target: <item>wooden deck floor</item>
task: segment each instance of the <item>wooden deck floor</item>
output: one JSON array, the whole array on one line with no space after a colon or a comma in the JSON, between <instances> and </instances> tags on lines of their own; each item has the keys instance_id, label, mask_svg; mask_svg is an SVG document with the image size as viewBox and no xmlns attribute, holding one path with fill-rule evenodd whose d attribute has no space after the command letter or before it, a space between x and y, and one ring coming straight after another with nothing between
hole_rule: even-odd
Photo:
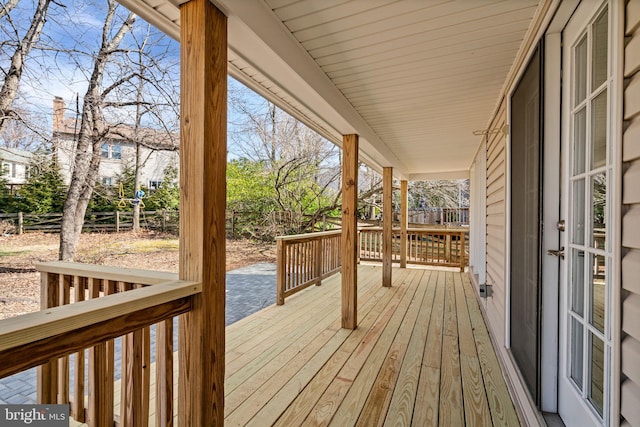
<instances>
[{"instance_id":1,"label":"wooden deck floor","mask_svg":"<svg viewBox=\"0 0 640 427\"><path fill-rule=\"evenodd\" d=\"M358 328L353 331L340 329L340 274L330 277L319 287L313 287L287 299L284 306L272 306L227 327L227 356L225 426L311 426L320 425L349 426L401 425L408 426L485 426L494 425L517 426L519 422L505 384L473 291L465 273L414 268L393 270L393 287L381 287L381 267L361 265L358 272Z\"/></svg>"},{"instance_id":2,"label":"wooden deck floor","mask_svg":"<svg viewBox=\"0 0 640 427\"><path fill-rule=\"evenodd\" d=\"M466 274L423 269L394 269L393 288L381 288L381 267L361 265L359 269L358 327L354 332L340 329L340 275L326 280L321 287L315 287L287 299L285 306L272 306L227 328L227 366L225 416L227 426L359 425L363 426L384 425L444 426L518 425L518 421L478 306Z\"/></svg>"}]
</instances>

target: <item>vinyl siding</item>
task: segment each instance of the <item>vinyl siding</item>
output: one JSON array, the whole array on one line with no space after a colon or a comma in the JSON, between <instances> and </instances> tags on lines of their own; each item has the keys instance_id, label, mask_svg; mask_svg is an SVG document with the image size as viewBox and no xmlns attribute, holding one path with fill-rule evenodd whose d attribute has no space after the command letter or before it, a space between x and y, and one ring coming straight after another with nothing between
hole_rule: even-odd
<instances>
[{"instance_id":1,"label":"vinyl siding","mask_svg":"<svg viewBox=\"0 0 640 427\"><path fill-rule=\"evenodd\" d=\"M485 299L485 308L488 320L493 331L494 336L504 347L505 300L506 292L504 272L505 268L505 218L506 184L505 153L505 135L500 131L506 123L506 102L503 100L489 128L496 131L489 135L487 146L487 204L486 208L487 224L486 251L487 255L486 276L487 284L492 285L492 296Z\"/></svg>"},{"instance_id":2,"label":"vinyl siding","mask_svg":"<svg viewBox=\"0 0 640 427\"><path fill-rule=\"evenodd\" d=\"M485 271L486 265L486 170L486 143L483 141L477 153L471 168L470 193L470 225L469 229L470 237L470 266L477 277L478 283L486 283L486 275Z\"/></svg>"},{"instance_id":3,"label":"vinyl siding","mask_svg":"<svg viewBox=\"0 0 640 427\"><path fill-rule=\"evenodd\" d=\"M625 35L627 39L625 48L624 71L625 82L624 103L623 165L622 222L622 284L623 288L622 321L621 366L622 372L621 397L621 413L628 425L640 427L640 282L638 278L640 274L640 97L640 1L632 0L626 3Z\"/></svg>"}]
</instances>

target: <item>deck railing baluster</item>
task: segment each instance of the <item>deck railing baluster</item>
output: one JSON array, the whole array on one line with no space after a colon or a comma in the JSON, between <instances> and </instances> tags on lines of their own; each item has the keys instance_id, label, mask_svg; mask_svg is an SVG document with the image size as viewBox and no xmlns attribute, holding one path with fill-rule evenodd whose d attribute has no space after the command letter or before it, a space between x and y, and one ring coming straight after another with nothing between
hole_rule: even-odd
<instances>
[{"instance_id":1,"label":"deck railing baluster","mask_svg":"<svg viewBox=\"0 0 640 427\"><path fill-rule=\"evenodd\" d=\"M127 316L114 314L115 323L93 324L91 316L86 316L85 323L70 323L71 331L80 331L77 339L69 331L59 335L73 356L73 385L69 381L69 358L60 343L57 347L52 337L28 338L52 347L53 359L46 361L47 353L36 354L31 363L45 363L38 367L38 403L70 404L70 414L77 422L86 422L90 427L107 425L132 426L149 426L151 400L151 324L156 324L157 341L156 406L155 425L162 426L172 425L175 410L173 406L173 317L190 310L190 296L200 291L200 285L194 282L178 281L175 274L94 266L63 262L40 264L42 309L89 303L93 310L101 310L101 306L88 301L163 284L172 285L151 291L157 302L152 306L143 298L138 304L132 292L132 300L126 298L117 303L108 299L119 308L131 300L133 304ZM119 413L114 413L114 342L112 338L118 336L122 339L121 396ZM71 306L69 311L57 311L55 316L83 316ZM3 369L4 376L26 369L29 364L14 366L15 371ZM187 291L183 296L172 297L177 289ZM88 382L88 397L85 403L85 381ZM109 309L99 315L108 317ZM91 333L84 332L82 328L90 328ZM88 358L88 370L84 365Z\"/></svg>"},{"instance_id":2,"label":"deck railing baluster","mask_svg":"<svg viewBox=\"0 0 640 427\"><path fill-rule=\"evenodd\" d=\"M156 324L156 427L166 427L172 425L173 421L173 328L173 319Z\"/></svg>"},{"instance_id":3,"label":"deck railing baluster","mask_svg":"<svg viewBox=\"0 0 640 427\"><path fill-rule=\"evenodd\" d=\"M85 351L83 350L74 354L74 397L73 404L71 407L71 415L76 421L85 422L84 394L85 374ZM78 276L73 276L74 298L74 302L85 301L85 291L87 284L87 278Z\"/></svg>"}]
</instances>

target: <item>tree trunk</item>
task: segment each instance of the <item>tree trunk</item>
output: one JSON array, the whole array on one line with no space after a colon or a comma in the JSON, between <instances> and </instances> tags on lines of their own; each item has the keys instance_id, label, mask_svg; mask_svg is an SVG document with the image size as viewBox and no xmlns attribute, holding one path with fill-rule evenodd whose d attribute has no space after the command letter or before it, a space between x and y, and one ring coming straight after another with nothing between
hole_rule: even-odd
<instances>
[{"instance_id":1,"label":"tree trunk","mask_svg":"<svg viewBox=\"0 0 640 427\"><path fill-rule=\"evenodd\" d=\"M11 59L11 64L0 91L0 134L3 132L9 119L14 116L12 110L12 106L17 94L19 85L23 71L26 58L34 44L38 41L45 22L50 0L39 0L29 29L23 38L18 44L14 53ZM5 11L14 8L16 3L10 1L2 10L1 16L6 15Z\"/></svg>"},{"instance_id":2,"label":"tree trunk","mask_svg":"<svg viewBox=\"0 0 640 427\"><path fill-rule=\"evenodd\" d=\"M114 51L118 47L125 35L131 28L135 20L135 15L130 14L110 41L109 36L112 32L111 26L115 16L116 2L111 0L103 29L102 45L95 58L94 67L84 99L79 133L77 138L75 162L67 195L63 210L63 216L61 226L59 260L73 260L75 255L81 231L84 224L84 218L98 175L101 158L101 146L106 135L105 124L102 112L103 96L101 85L106 65Z\"/></svg>"}]
</instances>

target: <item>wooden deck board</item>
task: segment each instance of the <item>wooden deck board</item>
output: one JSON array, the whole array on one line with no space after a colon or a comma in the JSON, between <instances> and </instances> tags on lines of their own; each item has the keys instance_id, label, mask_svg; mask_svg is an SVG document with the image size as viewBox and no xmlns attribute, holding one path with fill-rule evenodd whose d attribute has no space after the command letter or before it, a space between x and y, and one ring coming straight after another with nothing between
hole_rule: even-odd
<instances>
[{"instance_id":1,"label":"wooden deck board","mask_svg":"<svg viewBox=\"0 0 640 427\"><path fill-rule=\"evenodd\" d=\"M357 377L363 379L356 385L360 387L361 382L370 379L365 375L359 375L361 371L373 376L372 383L378 371L363 369L364 365L372 354L378 341L387 339L394 329L397 330L405 312L413 299L418 283L416 282L414 287L406 287L406 291L398 305L389 305L384 314L356 348L336 377L332 382L305 421L304 424L313 426L328 425L342 404L358 404L354 400L360 397L352 395L352 400L344 402L344 398L349 393ZM372 356L374 366L380 356L379 351Z\"/></svg>"},{"instance_id":2,"label":"wooden deck board","mask_svg":"<svg viewBox=\"0 0 640 427\"><path fill-rule=\"evenodd\" d=\"M519 420L502 375L496 355L491 343L489 335L483 320L481 312L467 276L463 276L463 280L468 309L473 331L478 357L482 372L487 398L490 408L492 421L493 425L504 426L520 426Z\"/></svg>"},{"instance_id":3,"label":"wooden deck board","mask_svg":"<svg viewBox=\"0 0 640 427\"><path fill-rule=\"evenodd\" d=\"M474 426L491 426L491 417L484 386L480 365L477 354L474 337L466 301L465 293L460 275L455 275L454 278L458 324L460 353L460 362L465 412L464 410L466 425Z\"/></svg>"},{"instance_id":4,"label":"wooden deck board","mask_svg":"<svg viewBox=\"0 0 640 427\"><path fill-rule=\"evenodd\" d=\"M444 310L445 286L445 272L433 272L437 275L436 290L423 357L423 363L419 379L415 405L413 414L412 425L417 427L422 426L434 426L438 424L440 391L440 371L442 355L442 339L443 333L442 329Z\"/></svg>"},{"instance_id":5,"label":"wooden deck board","mask_svg":"<svg viewBox=\"0 0 640 427\"><path fill-rule=\"evenodd\" d=\"M407 426L411 423L418 387L429 325L433 310L438 275L436 271L427 271L425 275L428 279L427 288L423 302L407 351L396 385L393 389L392 400L386 418L387 423Z\"/></svg>"},{"instance_id":6,"label":"wooden deck board","mask_svg":"<svg viewBox=\"0 0 640 427\"><path fill-rule=\"evenodd\" d=\"M382 288L382 268L360 264L358 272L359 324L355 330L340 329L340 275L326 279L320 287L312 287L288 298L284 306L271 306L227 328L228 361L226 379L225 426L287 426L303 425L370 426L502 425L517 426L519 422L503 378L473 290L466 274L444 269L409 268L394 270L392 288ZM155 406L152 402L150 406L152 418ZM155 425L155 419L151 418L149 425ZM151 379L155 380L153 364ZM151 387L151 399L156 395Z\"/></svg>"},{"instance_id":7,"label":"wooden deck board","mask_svg":"<svg viewBox=\"0 0 640 427\"><path fill-rule=\"evenodd\" d=\"M282 412L281 408L273 411L273 407L280 408L283 402L288 403L288 394L299 392L300 384L304 383L304 378L308 378L309 368L306 363L295 363L299 361L303 362L305 357L309 356L309 362L315 356L314 365L323 361L322 355L329 357L336 351L332 344L339 345L350 335L340 328L339 310L335 311L325 311L325 318L333 321L330 330L340 337L335 341L330 340L332 345L321 346L318 350L312 351L315 346L315 341L302 353L297 353L295 362L282 366L278 372L271 371L274 375L267 381L240 406L236 405L238 410L234 412L229 411L226 422L230 425L243 425L242 420L253 418L263 420L271 417L269 413L278 415L272 420L275 421ZM376 301L375 297L379 292L379 288L374 286L374 281L365 281L365 286L360 290L363 294L372 297L370 301ZM361 306L361 313L367 313L372 304L366 303ZM333 351L326 351L326 346L332 347ZM257 414L258 411L262 412L258 418ZM268 408L262 408L269 403ZM288 382L294 385L287 386ZM246 389L243 384L242 390Z\"/></svg>"},{"instance_id":8,"label":"wooden deck board","mask_svg":"<svg viewBox=\"0 0 640 427\"><path fill-rule=\"evenodd\" d=\"M394 327L395 323L393 318L388 324L359 374L354 380L352 385L331 421L331 425L340 426L348 424L362 415L368 415L363 409L369 394L374 400L373 404L382 411L388 404L386 395L376 396L372 391L388 388L388 384L394 384L397 379L400 366L404 358L422 303L427 287L421 283L422 274L416 274L411 280L410 286L417 289L410 302L408 309L402 314L400 305L393 315L402 320L398 328ZM377 388L375 384L380 378L380 384ZM370 422L363 425L374 425Z\"/></svg>"},{"instance_id":9,"label":"wooden deck board","mask_svg":"<svg viewBox=\"0 0 640 427\"><path fill-rule=\"evenodd\" d=\"M370 329L377 330L388 320L393 312L393 307L399 302L406 291L406 287L400 291L398 287L386 288L380 287L387 296L379 300L371 311L362 319L358 328L353 332L342 347L333 356L308 385L295 399L278 420L275 425L284 427L294 425L300 425L306 418L341 369L357 347L366 337Z\"/></svg>"}]
</instances>

